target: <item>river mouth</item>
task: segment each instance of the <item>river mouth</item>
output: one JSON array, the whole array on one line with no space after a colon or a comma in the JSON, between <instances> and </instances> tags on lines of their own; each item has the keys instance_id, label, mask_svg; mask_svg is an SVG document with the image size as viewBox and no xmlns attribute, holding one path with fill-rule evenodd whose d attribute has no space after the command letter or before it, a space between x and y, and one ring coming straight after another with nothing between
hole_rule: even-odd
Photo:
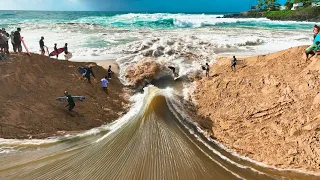
<instances>
[{"instance_id":1,"label":"river mouth","mask_svg":"<svg viewBox=\"0 0 320 180\"><path fill-rule=\"evenodd\" d=\"M294 179L315 179L317 177L289 171L281 171L260 166L233 155L219 147L216 143L207 139L198 131L198 127L184 114L184 110L179 97L173 94L174 89L160 89L150 85L145 90L144 94L140 94L133 108L123 118L88 135L66 137L53 142L41 143L29 143L21 141L11 145L0 144L1 149L5 146L15 150L8 153L1 153L0 179L138 179L244 179L279 179L283 178Z\"/></svg>"}]
</instances>

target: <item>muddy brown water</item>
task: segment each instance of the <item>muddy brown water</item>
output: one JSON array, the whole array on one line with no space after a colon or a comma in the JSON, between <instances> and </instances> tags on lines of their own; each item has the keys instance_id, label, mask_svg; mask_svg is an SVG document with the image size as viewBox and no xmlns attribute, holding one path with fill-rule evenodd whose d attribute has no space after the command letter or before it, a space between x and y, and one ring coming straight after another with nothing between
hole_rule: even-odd
<instances>
[{"instance_id":1,"label":"muddy brown water","mask_svg":"<svg viewBox=\"0 0 320 180\"><path fill-rule=\"evenodd\" d=\"M150 86L139 106L133 114L126 119L118 121L89 135L61 138L57 141L46 143L28 143L21 141L14 143L1 143L0 148L14 149L8 153L0 153L0 179L75 179L79 180L83 179L158 180L188 180L259 179L319 179L319 177L291 171L282 171L264 167L258 165L235 156L221 148L214 142L207 139L198 132L196 126L183 113L183 108L176 97L163 90Z\"/></svg>"}]
</instances>

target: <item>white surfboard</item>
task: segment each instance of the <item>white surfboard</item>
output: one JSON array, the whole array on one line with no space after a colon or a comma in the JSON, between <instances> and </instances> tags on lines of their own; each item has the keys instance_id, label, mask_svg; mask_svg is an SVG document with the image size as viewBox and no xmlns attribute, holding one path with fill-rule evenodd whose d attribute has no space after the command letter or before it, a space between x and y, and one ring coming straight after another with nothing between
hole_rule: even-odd
<instances>
[{"instance_id":1,"label":"white surfboard","mask_svg":"<svg viewBox=\"0 0 320 180\"><path fill-rule=\"evenodd\" d=\"M87 99L86 98L85 96L72 96L74 101L77 102L78 101L83 102ZM64 97L59 97L55 99L61 102L68 102L68 100L66 96Z\"/></svg>"}]
</instances>

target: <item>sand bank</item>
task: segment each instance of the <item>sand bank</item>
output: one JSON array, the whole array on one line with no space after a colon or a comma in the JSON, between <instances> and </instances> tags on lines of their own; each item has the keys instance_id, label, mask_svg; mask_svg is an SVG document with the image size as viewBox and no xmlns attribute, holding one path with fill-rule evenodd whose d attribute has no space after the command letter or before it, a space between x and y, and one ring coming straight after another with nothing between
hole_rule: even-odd
<instances>
[{"instance_id":1,"label":"sand bank","mask_svg":"<svg viewBox=\"0 0 320 180\"><path fill-rule=\"evenodd\" d=\"M205 119L209 119L213 122L211 127L209 122L207 128L213 131L211 136L224 144L232 150L240 154L261 162L283 168L292 168L320 172L320 77L320 59L316 57L305 63L304 49L307 47L295 47L286 50L271 54L245 58L243 60L237 68L237 72L232 72L230 66L230 60L227 58L219 58L216 64L211 67L211 76L198 81L193 97L196 104L197 114Z\"/></svg>"},{"instance_id":2,"label":"sand bank","mask_svg":"<svg viewBox=\"0 0 320 180\"><path fill-rule=\"evenodd\" d=\"M79 62L61 61L38 55L32 53L32 57L25 55L19 56L11 54L6 62L0 61L0 112L1 116L0 125L0 138L42 138L67 133L71 131L78 131L87 130L101 125L117 119L126 112L128 105L128 99L124 91L124 87L116 76L113 77L109 86L109 94L106 94L101 88L100 83L100 79L106 75L107 71L94 63ZM74 96L80 95L87 97L87 101L82 103L78 102L73 112L69 112L65 107L66 103L62 103L55 100L56 98L64 95L65 90L69 91ZM80 77L82 76L77 72L77 66L94 64L93 70L96 76L91 85ZM118 69L113 66L113 70ZM100 62L106 64L105 62Z\"/></svg>"}]
</instances>

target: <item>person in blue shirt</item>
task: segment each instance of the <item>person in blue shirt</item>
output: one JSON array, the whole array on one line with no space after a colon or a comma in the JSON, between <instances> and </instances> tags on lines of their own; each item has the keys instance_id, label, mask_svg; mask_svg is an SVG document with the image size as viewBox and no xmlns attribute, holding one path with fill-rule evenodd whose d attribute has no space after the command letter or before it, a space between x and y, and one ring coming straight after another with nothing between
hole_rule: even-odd
<instances>
[{"instance_id":1,"label":"person in blue shirt","mask_svg":"<svg viewBox=\"0 0 320 180\"><path fill-rule=\"evenodd\" d=\"M103 90L108 94L108 88L107 84L110 82L107 80L108 78L106 75L105 77L101 79L101 85Z\"/></svg>"},{"instance_id":2,"label":"person in blue shirt","mask_svg":"<svg viewBox=\"0 0 320 180\"><path fill-rule=\"evenodd\" d=\"M318 40L316 43L311 45L306 49L305 48L306 57L306 61L307 61L315 55L316 55L316 51L320 50L319 49L319 45L320 43ZM311 55L310 57L308 56Z\"/></svg>"}]
</instances>

